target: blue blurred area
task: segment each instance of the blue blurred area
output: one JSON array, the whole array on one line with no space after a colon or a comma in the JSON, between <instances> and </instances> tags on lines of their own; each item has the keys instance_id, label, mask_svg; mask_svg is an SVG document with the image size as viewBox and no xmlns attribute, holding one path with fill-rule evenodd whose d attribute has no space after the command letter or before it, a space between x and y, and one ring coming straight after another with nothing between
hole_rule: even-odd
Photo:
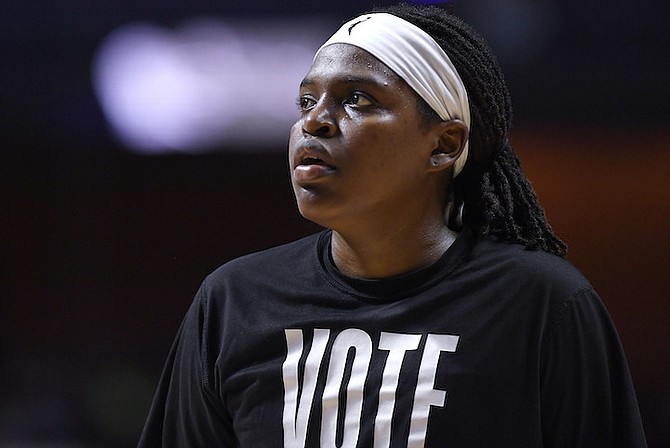
<instances>
[{"instance_id":1,"label":"blue blurred area","mask_svg":"<svg viewBox=\"0 0 670 448\"><path fill-rule=\"evenodd\" d=\"M219 152L197 155L141 156L129 153L110 131L91 85L91 64L100 41L125 23L150 22L170 29L193 17L286 19L342 21L382 1L341 0L336 2L250 0L245 2L179 1L3 0L0 4L0 220L0 297L0 447L134 447L169 345L201 279L222 262L239 255L287 241L317 229L300 218L294 206L282 153L287 139L265 144L249 154L241 143L233 153ZM630 210L630 221L602 224L608 213L594 213L573 225L573 204L583 198L565 195L563 183L542 191L557 216L557 229L573 233L577 262L611 293L610 303L629 355L652 448L670 445L666 421L670 406L669 358L666 350L668 303L667 279L657 272L667 264L668 182L643 183L669 168L664 152L670 132L670 27L667 1L603 2L508 0L470 0L445 2L486 37L500 59L511 90L517 124L523 129L551 129L545 135L553 141L569 133L566 158L549 168L564 171L563 182L573 181L568 170L576 158L602 168L601 181L614 166L607 154L615 147L624 167L629 153L646 152L652 162L625 175L628 182L640 185L639 196L622 196L615 178L604 197L619 210ZM598 227L618 227L631 255L588 245ZM624 264L628 278L598 276L598 267L612 252L620 256L608 266L615 272ZM581 142L584 135L603 141L602 145ZM630 296L617 296L617 290L635 289ZM589 177L578 184L589 189Z\"/></svg>"},{"instance_id":2,"label":"blue blurred area","mask_svg":"<svg viewBox=\"0 0 670 448\"><path fill-rule=\"evenodd\" d=\"M610 2L604 5L574 1L534 2L530 0L471 0L449 3L454 11L471 23L488 39L498 54L508 78L518 119L602 122L617 120L664 123L668 118L670 47L670 28L664 23L670 9L666 1L652 0L643 3L627 2ZM16 130L36 137L40 134L85 142L98 142L106 136L106 126L91 90L90 65L96 48L107 35L121 25L132 22L149 22L172 28L187 18L203 16L256 18L281 17L330 17L343 20L369 7L372 3L352 1L328 2L285 1L215 2L199 0L191 2L88 2L71 0L62 2L5 0L0 7L0 53L4 59L0 76L0 101L3 110L2 135Z\"/></svg>"}]
</instances>

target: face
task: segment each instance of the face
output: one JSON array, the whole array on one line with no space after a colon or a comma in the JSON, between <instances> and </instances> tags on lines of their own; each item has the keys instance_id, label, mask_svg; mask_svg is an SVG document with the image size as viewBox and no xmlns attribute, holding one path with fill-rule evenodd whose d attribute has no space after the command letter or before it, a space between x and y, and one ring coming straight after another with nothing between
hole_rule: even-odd
<instances>
[{"instance_id":1,"label":"face","mask_svg":"<svg viewBox=\"0 0 670 448\"><path fill-rule=\"evenodd\" d=\"M359 225L367 221L392 218L415 203L436 194L434 182L428 182L427 168L430 164L430 156L439 138L439 131L436 126L427 125L419 113L417 96L405 82L380 61L362 49L348 44L333 44L321 50L300 86L299 103L301 116L291 129L289 145L289 161L292 183L300 212L307 218L323 226L335 229L349 225Z\"/></svg>"}]
</instances>

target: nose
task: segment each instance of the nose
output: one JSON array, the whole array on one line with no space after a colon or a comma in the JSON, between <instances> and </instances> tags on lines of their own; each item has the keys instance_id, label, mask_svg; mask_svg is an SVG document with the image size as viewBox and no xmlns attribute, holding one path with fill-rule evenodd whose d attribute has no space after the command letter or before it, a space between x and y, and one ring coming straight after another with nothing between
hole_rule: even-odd
<instances>
[{"instance_id":1,"label":"nose","mask_svg":"<svg viewBox=\"0 0 670 448\"><path fill-rule=\"evenodd\" d=\"M332 112L326 103L326 100L322 98L304 115L302 122L302 129L304 133L314 136L325 137L332 137L337 131L337 126Z\"/></svg>"}]
</instances>

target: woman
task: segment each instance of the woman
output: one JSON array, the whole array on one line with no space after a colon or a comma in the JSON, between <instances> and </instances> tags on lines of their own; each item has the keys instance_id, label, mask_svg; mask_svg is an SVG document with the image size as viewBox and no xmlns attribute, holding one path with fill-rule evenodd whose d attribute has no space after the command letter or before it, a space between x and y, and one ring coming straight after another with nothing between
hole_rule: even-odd
<instances>
[{"instance_id":1,"label":"woman","mask_svg":"<svg viewBox=\"0 0 670 448\"><path fill-rule=\"evenodd\" d=\"M205 279L174 343L139 446L312 447L555 447L646 446L635 396L621 345L605 309L588 282L564 258L566 245L554 235L508 141L511 112L509 97L498 65L484 42L466 25L440 8L400 6L360 16L344 24L319 50L299 89L300 117L290 132L289 155L292 182L300 213L327 229L316 235L227 263Z\"/></svg>"}]
</instances>

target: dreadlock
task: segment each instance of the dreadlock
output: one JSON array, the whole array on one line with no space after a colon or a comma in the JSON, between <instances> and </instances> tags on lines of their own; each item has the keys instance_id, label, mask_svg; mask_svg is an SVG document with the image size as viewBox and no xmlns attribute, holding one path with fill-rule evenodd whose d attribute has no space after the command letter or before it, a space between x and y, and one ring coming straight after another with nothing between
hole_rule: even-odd
<instances>
[{"instance_id":1,"label":"dreadlock","mask_svg":"<svg viewBox=\"0 0 670 448\"><path fill-rule=\"evenodd\" d=\"M540 249L564 257L568 246L554 234L534 191L508 139L512 116L511 100L498 62L486 43L471 27L439 7L401 4L379 8L372 12L386 12L402 18L424 30L443 48L456 68L467 90L470 104L471 120L469 158L462 172L453 181L453 193L457 202L464 204L463 224L468 226L483 236L488 235L536 249Z\"/></svg>"}]
</instances>

